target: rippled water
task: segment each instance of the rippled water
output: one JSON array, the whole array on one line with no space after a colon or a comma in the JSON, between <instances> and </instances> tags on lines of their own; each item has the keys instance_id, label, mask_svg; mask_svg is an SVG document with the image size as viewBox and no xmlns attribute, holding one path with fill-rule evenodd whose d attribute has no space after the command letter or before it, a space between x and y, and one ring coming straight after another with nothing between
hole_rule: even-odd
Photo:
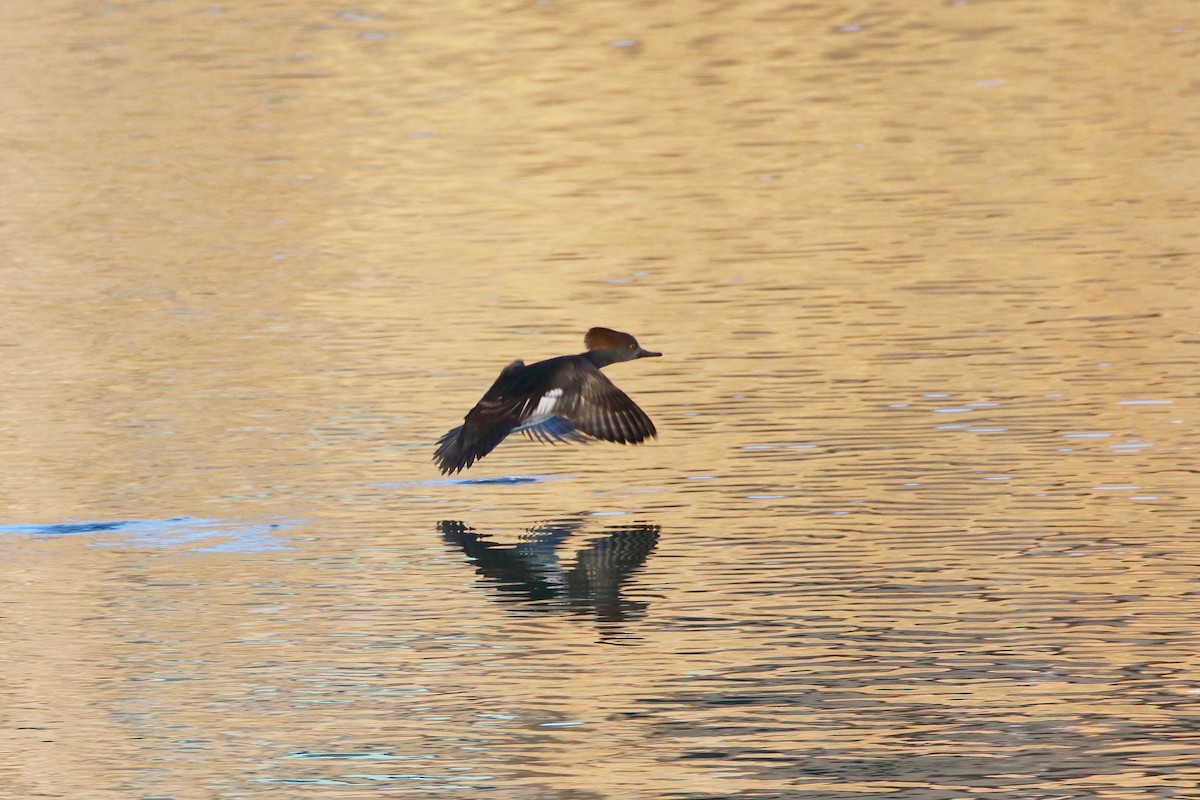
<instances>
[{"instance_id":1,"label":"rippled water","mask_svg":"<svg viewBox=\"0 0 1200 800\"><path fill-rule=\"evenodd\" d=\"M3 150L0 393L0 796L18 798L489 797L517 799L1182 798L1200 795L1197 495L1200 193L1195 8L1179 1L1136 8L1075 3L817 4L518 4L226 5L179 2L59 4L4 15ZM431 451L509 361L577 352L590 325L627 329L665 358L611 366L607 373L653 417L661 436L646 446L543 447L514 439L459 477L438 476Z\"/></svg>"}]
</instances>

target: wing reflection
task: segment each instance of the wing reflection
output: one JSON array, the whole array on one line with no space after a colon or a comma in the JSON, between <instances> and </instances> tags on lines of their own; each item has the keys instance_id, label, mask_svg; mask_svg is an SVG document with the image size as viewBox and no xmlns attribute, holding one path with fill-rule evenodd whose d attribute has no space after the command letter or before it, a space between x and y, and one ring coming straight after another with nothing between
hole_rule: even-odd
<instances>
[{"instance_id":1,"label":"wing reflection","mask_svg":"<svg viewBox=\"0 0 1200 800\"><path fill-rule=\"evenodd\" d=\"M540 523L529 529L515 546L499 546L460 521L444 520L438 523L438 529L446 542L460 548L474 563L477 572L498 591L497 600L529 604L530 608L568 611L581 614L593 613L598 621L617 622L640 617L645 613L647 603L622 597L621 587L644 563L657 544L661 527L650 523L607 527L603 535L587 540L585 546L568 559L560 558L560 546L586 524L587 516Z\"/></svg>"}]
</instances>

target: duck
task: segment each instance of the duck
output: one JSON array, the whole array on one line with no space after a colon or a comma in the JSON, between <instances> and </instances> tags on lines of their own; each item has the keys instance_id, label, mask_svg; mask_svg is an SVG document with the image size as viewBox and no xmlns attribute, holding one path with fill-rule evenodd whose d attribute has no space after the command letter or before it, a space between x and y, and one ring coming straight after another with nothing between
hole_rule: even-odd
<instances>
[{"instance_id":1,"label":"duck","mask_svg":"<svg viewBox=\"0 0 1200 800\"><path fill-rule=\"evenodd\" d=\"M486 456L511 434L520 432L533 441L552 444L599 440L623 444L639 444L658 435L650 416L602 373L600 369L615 363L663 355L643 348L631 334L602 327L591 327L584 336L585 353L559 356L528 365L518 359L506 366L476 405L465 415L463 424L448 431L438 440L433 459L443 475L461 472Z\"/></svg>"}]
</instances>

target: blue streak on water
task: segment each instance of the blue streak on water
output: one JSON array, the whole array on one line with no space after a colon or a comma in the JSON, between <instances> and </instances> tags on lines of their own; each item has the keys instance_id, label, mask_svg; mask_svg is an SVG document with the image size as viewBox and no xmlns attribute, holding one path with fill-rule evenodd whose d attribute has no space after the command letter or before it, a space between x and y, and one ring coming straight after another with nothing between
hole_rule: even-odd
<instances>
[{"instance_id":1,"label":"blue streak on water","mask_svg":"<svg viewBox=\"0 0 1200 800\"><path fill-rule=\"evenodd\" d=\"M571 476L559 475L514 475L485 478L447 478L373 484L376 488L395 489L407 486L444 486L467 485L520 485L546 482L566 479Z\"/></svg>"},{"instance_id":2,"label":"blue streak on water","mask_svg":"<svg viewBox=\"0 0 1200 800\"><path fill-rule=\"evenodd\" d=\"M309 779L303 778L250 778L250 782L256 783L273 784L305 784L329 786L352 786L357 785L352 782L318 778Z\"/></svg>"},{"instance_id":3,"label":"blue streak on water","mask_svg":"<svg viewBox=\"0 0 1200 800\"><path fill-rule=\"evenodd\" d=\"M0 535L12 535L42 538L57 536L84 536L104 534L118 534L120 539L105 538L92 542L92 546L119 546L130 543L160 547L170 547L193 544L206 544L206 546L193 548L192 552L207 552L240 553L291 550L280 535L279 531L295 527L295 523L268 523L248 524L243 522L194 518L185 516L159 520L126 520L94 522L0 525Z\"/></svg>"}]
</instances>

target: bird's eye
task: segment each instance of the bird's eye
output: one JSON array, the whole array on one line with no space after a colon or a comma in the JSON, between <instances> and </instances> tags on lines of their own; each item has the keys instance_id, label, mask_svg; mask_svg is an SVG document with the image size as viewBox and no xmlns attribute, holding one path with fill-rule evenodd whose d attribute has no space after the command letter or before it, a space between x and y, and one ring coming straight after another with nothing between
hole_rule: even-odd
<instances>
[{"instance_id":1,"label":"bird's eye","mask_svg":"<svg viewBox=\"0 0 1200 800\"><path fill-rule=\"evenodd\" d=\"M628 349L634 349L635 345L631 343L631 344L628 345Z\"/></svg>"}]
</instances>

